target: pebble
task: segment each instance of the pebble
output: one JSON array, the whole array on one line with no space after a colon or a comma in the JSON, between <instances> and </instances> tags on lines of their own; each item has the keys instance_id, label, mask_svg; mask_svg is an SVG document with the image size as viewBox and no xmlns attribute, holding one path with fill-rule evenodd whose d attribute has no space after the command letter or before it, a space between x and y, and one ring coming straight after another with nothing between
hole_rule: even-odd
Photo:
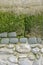
<instances>
[{"instance_id":1,"label":"pebble","mask_svg":"<svg viewBox=\"0 0 43 65\"><path fill-rule=\"evenodd\" d=\"M19 44L21 45L16 45L16 51L20 52L21 53L27 53L31 51L30 45L26 44Z\"/></svg>"},{"instance_id":2,"label":"pebble","mask_svg":"<svg viewBox=\"0 0 43 65\"><path fill-rule=\"evenodd\" d=\"M41 50L37 47L35 48L33 48L32 51L35 55L36 54Z\"/></svg>"},{"instance_id":3,"label":"pebble","mask_svg":"<svg viewBox=\"0 0 43 65\"><path fill-rule=\"evenodd\" d=\"M13 44L9 44L8 46L7 44L7 48L11 49L15 47L14 46Z\"/></svg>"},{"instance_id":4,"label":"pebble","mask_svg":"<svg viewBox=\"0 0 43 65\"><path fill-rule=\"evenodd\" d=\"M34 61L36 59L34 54L31 54L28 56L29 60Z\"/></svg>"},{"instance_id":5,"label":"pebble","mask_svg":"<svg viewBox=\"0 0 43 65\"><path fill-rule=\"evenodd\" d=\"M10 53L13 53L13 50L12 49L2 48L0 50L0 54L1 52L5 54L8 53L6 54Z\"/></svg>"},{"instance_id":6,"label":"pebble","mask_svg":"<svg viewBox=\"0 0 43 65\"><path fill-rule=\"evenodd\" d=\"M27 54L19 54L19 58L26 58L27 56Z\"/></svg>"},{"instance_id":7,"label":"pebble","mask_svg":"<svg viewBox=\"0 0 43 65\"><path fill-rule=\"evenodd\" d=\"M10 56L8 59L9 61L13 63L17 63L18 61L17 57L15 56Z\"/></svg>"},{"instance_id":8,"label":"pebble","mask_svg":"<svg viewBox=\"0 0 43 65\"><path fill-rule=\"evenodd\" d=\"M39 65L39 62L36 60L35 60L32 65Z\"/></svg>"},{"instance_id":9,"label":"pebble","mask_svg":"<svg viewBox=\"0 0 43 65\"><path fill-rule=\"evenodd\" d=\"M23 59L19 59L19 65L32 65L32 62L27 58L21 58Z\"/></svg>"},{"instance_id":10,"label":"pebble","mask_svg":"<svg viewBox=\"0 0 43 65\"><path fill-rule=\"evenodd\" d=\"M41 51L42 54L43 52L43 48L39 51Z\"/></svg>"}]
</instances>

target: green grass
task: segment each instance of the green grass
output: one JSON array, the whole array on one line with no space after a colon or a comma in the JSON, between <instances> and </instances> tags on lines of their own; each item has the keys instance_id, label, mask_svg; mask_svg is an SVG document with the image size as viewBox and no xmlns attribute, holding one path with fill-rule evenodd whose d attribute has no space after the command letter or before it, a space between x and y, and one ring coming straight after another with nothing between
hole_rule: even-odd
<instances>
[{"instance_id":1,"label":"green grass","mask_svg":"<svg viewBox=\"0 0 43 65\"><path fill-rule=\"evenodd\" d=\"M29 34L32 35L30 34L37 36L43 36L43 13L35 15L23 15L25 14L18 15L12 12L0 12L0 32L9 32L16 31L19 37L20 36L24 36L25 33L25 36L29 36Z\"/></svg>"}]
</instances>

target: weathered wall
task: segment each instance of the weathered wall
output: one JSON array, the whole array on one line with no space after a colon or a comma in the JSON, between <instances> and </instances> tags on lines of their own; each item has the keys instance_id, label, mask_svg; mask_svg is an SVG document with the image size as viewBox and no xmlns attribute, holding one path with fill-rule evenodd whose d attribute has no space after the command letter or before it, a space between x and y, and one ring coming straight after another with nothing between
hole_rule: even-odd
<instances>
[{"instance_id":1,"label":"weathered wall","mask_svg":"<svg viewBox=\"0 0 43 65\"><path fill-rule=\"evenodd\" d=\"M31 14L36 13L42 11L43 11L43 0L0 0L0 10L5 11L13 11L17 13L33 13Z\"/></svg>"},{"instance_id":2,"label":"weathered wall","mask_svg":"<svg viewBox=\"0 0 43 65\"><path fill-rule=\"evenodd\" d=\"M40 39L42 38L38 38L38 40L36 37L32 37L27 40L27 38L20 38L18 43L17 39L19 38L15 38L16 36L15 32L9 32L11 33L3 32L5 33L0 33L0 65L43 65L43 40Z\"/></svg>"}]
</instances>

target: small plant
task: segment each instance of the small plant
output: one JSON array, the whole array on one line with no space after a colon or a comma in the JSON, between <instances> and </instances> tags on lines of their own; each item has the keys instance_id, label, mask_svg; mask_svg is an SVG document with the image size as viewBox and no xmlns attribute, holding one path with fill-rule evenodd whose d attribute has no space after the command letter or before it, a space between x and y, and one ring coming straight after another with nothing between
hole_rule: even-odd
<instances>
[{"instance_id":1,"label":"small plant","mask_svg":"<svg viewBox=\"0 0 43 65\"><path fill-rule=\"evenodd\" d=\"M40 36L40 35L43 36L43 12L42 14L32 15L26 15L22 14L18 15L12 12L0 12L0 32L9 32L16 31L18 36L22 36L22 37L27 35L28 37L30 34L34 35L34 33L36 37L37 35Z\"/></svg>"}]
</instances>

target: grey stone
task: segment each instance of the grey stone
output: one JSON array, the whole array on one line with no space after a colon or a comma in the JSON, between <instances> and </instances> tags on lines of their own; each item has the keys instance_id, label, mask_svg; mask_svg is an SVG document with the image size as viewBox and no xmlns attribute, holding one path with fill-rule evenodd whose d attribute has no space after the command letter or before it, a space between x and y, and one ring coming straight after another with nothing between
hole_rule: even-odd
<instances>
[{"instance_id":1,"label":"grey stone","mask_svg":"<svg viewBox=\"0 0 43 65\"><path fill-rule=\"evenodd\" d=\"M31 49L30 45L26 44L19 44L21 45L16 45L16 51L20 53L28 53L32 50Z\"/></svg>"},{"instance_id":2,"label":"grey stone","mask_svg":"<svg viewBox=\"0 0 43 65\"><path fill-rule=\"evenodd\" d=\"M37 42L40 43L42 42L41 38L37 38Z\"/></svg>"},{"instance_id":3,"label":"grey stone","mask_svg":"<svg viewBox=\"0 0 43 65\"><path fill-rule=\"evenodd\" d=\"M20 38L20 42L22 43L26 43L27 39L28 38Z\"/></svg>"},{"instance_id":4,"label":"grey stone","mask_svg":"<svg viewBox=\"0 0 43 65\"><path fill-rule=\"evenodd\" d=\"M4 44L9 43L9 38L2 38L1 41L1 43L6 43Z\"/></svg>"},{"instance_id":5,"label":"grey stone","mask_svg":"<svg viewBox=\"0 0 43 65\"><path fill-rule=\"evenodd\" d=\"M16 32L9 32L8 35L8 37L16 37L16 35L17 37Z\"/></svg>"},{"instance_id":6,"label":"grey stone","mask_svg":"<svg viewBox=\"0 0 43 65\"><path fill-rule=\"evenodd\" d=\"M12 56L9 57L8 60L13 63L17 63L18 61L17 57L12 55Z\"/></svg>"},{"instance_id":7,"label":"grey stone","mask_svg":"<svg viewBox=\"0 0 43 65\"><path fill-rule=\"evenodd\" d=\"M8 49L13 49L14 47L14 45L12 44L10 44L8 45L7 46Z\"/></svg>"},{"instance_id":8,"label":"grey stone","mask_svg":"<svg viewBox=\"0 0 43 65\"><path fill-rule=\"evenodd\" d=\"M17 65L19 64L12 63L8 63L8 65Z\"/></svg>"},{"instance_id":9,"label":"grey stone","mask_svg":"<svg viewBox=\"0 0 43 65\"><path fill-rule=\"evenodd\" d=\"M28 43L32 44L37 43L37 40L34 36L33 38L29 38L28 41Z\"/></svg>"},{"instance_id":10,"label":"grey stone","mask_svg":"<svg viewBox=\"0 0 43 65\"><path fill-rule=\"evenodd\" d=\"M19 65L32 65L32 62L27 58L23 58L19 60Z\"/></svg>"},{"instance_id":11,"label":"grey stone","mask_svg":"<svg viewBox=\"0 0 43 65\"><path fill-rule=\"evenodd\" d=\"M36 48L33 48L32 51L33 53L37 54L40 50L37 46Z\"/></svg>"},{"instance_id":12,"label":"grey stone","mask_svg":"<svg viewBox=\"0 0 43 65\"><path fill-rule=\"evenodd\" d=\"M0 59L0 65L6 65L6 62L4 60Z\"/></svg>"},{"instance_id":13,"label":"grey stone","mask_svg":"<svg viewBox=\"0 0 43 65\"><path fill-rule=\"evenodd\" d=\"M35 56L36 55L30 54L29 54L28 58L30 59L28 60L34 61L36 59Z\"/></svg>"},{"instance_id":14,"label":"grey stone","mask_svg":"<svg viewBox=\"0 0 43 65\"><path fill-rule=\"evenodd\" d=\"M42 47L40 51L41 51L42 54L43 52L43 48Z\"/></svg>"},{"instance_id":15,"label":"grey stone","mask_svg":"<svg viewBox=\"0 0 43 65\"><path fill-rule=\"evenodd\" d=\"M41 65L43 65L43 56L41 60Z\"/></svg>"},{"instance_id":16,"label":"grey stone","mask_svg":"<svg viewBox=\"0 0 43 65\"><path fill-rule=\"evenodd\" d=\"M0 33L0 38L3 37L7 37L7 32L2 32L4 33Z\"/></svg>"},{"instance_id":17,"label":"grey stone","mask_svg":"<svg viewBox=\"0 0 43 65\"><path fill-rule=\"evenodd\" d=\"M10 40L10 43L18 43L18 38L10 38L9 42Z\"/></svg>"},{"instance_id":18,"label":"grey stone","mask_svg":"<svg viewBox=\"0 0 43 65\"><path fill-rule=\"evenodd\" d=\"M36 60L35 60L32 65L39 65L39 62Z\"/></svg>"}]
</instances>

